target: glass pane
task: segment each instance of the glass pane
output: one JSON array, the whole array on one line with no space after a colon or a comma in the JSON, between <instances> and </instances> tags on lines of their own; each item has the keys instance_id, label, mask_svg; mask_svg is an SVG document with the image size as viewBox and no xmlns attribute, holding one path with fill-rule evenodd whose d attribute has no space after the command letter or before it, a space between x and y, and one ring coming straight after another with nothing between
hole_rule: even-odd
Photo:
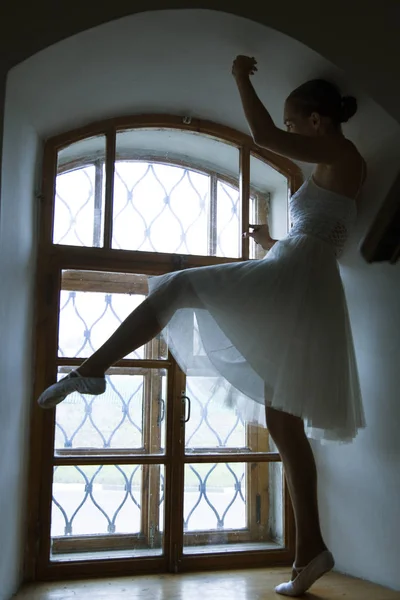
<instances>
[{"instance_id":1,"label":"glass pane","mask_svg":"<svg viewBox=\"0 0 400 600\"><path fill-rule=\"evenodd\" d=\"M84 395L77 393L69 395L56 409L55 452L59 455L81 455L83 450L94 450L98 453L115 453L119 450L128 450L133 453L154 454L165 452L165 415L167 380L166 370L158 369L119 368L114 366L106 377L107 383L106 393L99 396ZM59 367L59 378L64 377L71 367Z\"/></svg>"},{"instance_id":2,"label":"glass pane","mask_svg":"<svg viewBox=\"0 0 400 600\"><path fill-rule=\"evenodd\" d=\"M190 418L185 427L185 442L186 452L192 452L196 450L208 450L212 451L223 448L246 448L246 429L245 424L233 411L223 405L216 397L214 391L216 380L211 377L201 377L187 376L186 381L186 388L185 395L190 398L191 407Z\"/></svg>"},{"instance_id":3,"label":"glass pane","mask_svg":"<svg viewBox=\"0 0 400 600\"><path fill-rule=\"evenodd\" d=\"M203 255L238 256L240 232L230 225L232 202L238 204L239 151L236 147L202 135L175 130L140 130L121 131L117 136L114 195L113 230L112 247L133 250ZM217 173L230 181L233 188L226 184L226 191L218 180ZM231 235L237 235L234 243L230 242Z\"/></svg>"},{"instance_id":4,"label":"glass pane","mask_svg":"<svg viewBox=\"0 0 400 600\"><path fill-rule=\"evenodd\" d=\"M60 296L59 333L59 348L58 353L59 357L78 358L84 358L89 356L101 346L114 332L122 322L145 298L148 292L147 276L138 274L112 273L89 271L69 271L63 271ZM167 348L160 335L148 344L130 353L126 358L139 359L163 359L167 357Z\"/></svg>"},{"instance_id":5,"label":"glass pane","mask_svg":"<svg viewBox=\"0 0 400 600\"><path fill-rule=\"evenodd\" d=\"M240 197L238 185L231 185L226 182L218 181L217 188L217 250L216 255L223 257L241 257L241 220Z\"/></svg>"},{"instance_id":6,"label":"glass pane","mask_svg":"<svg viewBox=\"0 0 400 600\"><path fill-rule=\"evenodd\" d=\"M251 185L250 216L249 220L251 224L261 224L268 223L270 228L271 237L274 239L280 239L284 237L288 230L288 185L287 178L265 162L251 155L250 162L250 181ZM264 257L267 252L260 246L255 244L254 240L250 239L250 258L256 259L260 259Z\"/></svg>"},{"instance_id":7,"label":"glass pane","mask_svg":"<svg viewBox=\"0 0 400 600\"><path fill-rule=\"evenodd\" d=\"M187 376L185 394L190 400L190 417L185 426L185 449L186 453L226 451L257 452L272 452L276 450L266 429L253 423L247 423L238 416L234 410L224 405L224 399L218 397L217 378L202 376Z\"/></svg>"},{"instance_id":8,"label":"glass pane","mask_svg":"<svg viewBox=\"0 0 400 600\"><path fill-rule=\"evenodd\" d=\"M260 549L276 549L283 546L283 484L281 463L238 463L196 464L185 464L184 509L184 553L230 552L234 550L242 551Z\"/></svg>"},{"instance_id":9,"label":"glass pane","mask_svg":"<svg viewBox=\"0 0 400 600\"><path fill-rule=\"evenodd\" d=\"M77 246L103 247L105 188L105 170L106 137L101 135L76 142L64 148L58 152L54 218L53 243Z\"/></svg>"},{"instance_id":10,"label":"glass pane","mask_svg":"<svg viewBox=\"0 0 400 600\"><path fill-rule=\"evenodd\" d=\"M59 466L54 468L52 509L51 516L51 560L86 560L104 558L138 557L159 555L163 554L164 488L164 467L160 465L93 465L89 466Z\"/></svg>"}]
</instances>

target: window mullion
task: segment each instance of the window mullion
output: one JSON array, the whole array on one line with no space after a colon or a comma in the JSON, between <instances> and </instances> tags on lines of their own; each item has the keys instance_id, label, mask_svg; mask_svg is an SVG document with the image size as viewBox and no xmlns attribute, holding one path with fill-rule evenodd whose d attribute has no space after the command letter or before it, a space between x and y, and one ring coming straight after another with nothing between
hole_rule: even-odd
<instances>
[{"instance_id":1,"label":"window mullion","mask_svg":"<svg viewBox=\"0 0 400 600\"><path fill-rule=\"evenodd\" d=\"M160 418L163 411L161 406L162 398L162 387L161 380L157 372L151 369L149 377L150 396L149 399L149 412L148 416L149 426L148 430L149 434L149 445L148 450L149 454L161 452L161 423ZM161 473L159 465L151 465L149 473L148 518L148 543L151 548L159 543L160 530L159 513L160 489L160 481ZM154 348L157 348L157 340L153 339L148 347L154 357Z\"/></svg>"},{"instance_id":2,"label":"window mullion","mask_svg":"<svg viewBox=\"0 0 400 600\"><path fill-rule=\"evenodd\" d=\"M210 202L209 221L208 225L209 229L208 251L210 256L216 256L217 244L217 199L218 179L217 175L213 173L210 178Z\"/></svg>"},{"instance_id":3,"label":"window mullion","mask_svg":"<svg viewBox=\"0 0 400 600\"><path fill-rule=\"evenodd\" d=\"M248 231L249 227L250 186L250 152L248 147L242 146L240 149L240 186L239 184L240 192L241 220L241 233ZM241 236L242 246L242 258L246 260L249 258L249 238Z\"/></svg>"},{"instance_id":4,"label":"window mullion","mask_svg":"<svg viewBox=\"0 0 400 600\"><path fill-rule=\"evenodd\" d=\"M268 538L267 526L269 511L269 492L268 494L270 464L252 462L246 465L247 476L246 479L246 492L248 500L246 507L247 515L247 525L250 535L251 541L261 541ZM258 425L249 422L246 433L247 443L252 452L269 452L269 435L267 431Z\"/></svg>"},{"instance_id":5,"label":"window mullion","mask_svg":"<svg viewBox=\"0 0 400 600\"><path fill-rule=\"evenodd\" d=\"M182 396L186 387L186 376L174 360L173 367L169 370L166 413L167 420L166 441L166 452L168 457L174 457L166 466L165 473L165 486L164 490L165 502L165 546L168 558L169 570L173 572L178 572L183 554L183 540L184 534L183 530L184 514L184 477L185 429L182 420L184 407L182 401Z\"/></svg>"},{"instance_id":6,"label":"window mullion","mask_svg":"<svg viewBox=\"0 0 400 600\"><path fill-rule=\"evenodd\" d=\"M102 200L103 178L103 164L104 164L102 160L98 160L94 163L95 169L95 176L94 199L94 216L93 239L93 247L101 247L101 234L102 212Z\"/></svg>"},{"instance_id":7,"label":"window mullion","mask_svg":"<svg viewBox=\"0 0 400 600\"><path fill-rule=\"evenodd\" d=\"M105 180L105 198L104 221L104 248L111 248L112 244L112 237L113 221L112 223L113 207L114 179L116 147L116 133L114 129L112 129L106 133L107 140L106 147Z\"/></svg>"},{"instance_id":8,"label":"window mullion","mask_svg":"<svg viewBox=\"0 0 400 600\"><path fill-rule=\"evenodd\" d=\"M152 465L146 465L148 464L142 466L142 480L141 503L141 532L148 544L150 533L150 524L151 518L149 501L151 496L150 484L150 480ZM151 420L151 403L152 399L151 372L144 375L143 382L143 420L142 418L143 435L142 439L143 445L146 455L150 454L151 428L152 425Z\"/></svg>"}]
</instances>

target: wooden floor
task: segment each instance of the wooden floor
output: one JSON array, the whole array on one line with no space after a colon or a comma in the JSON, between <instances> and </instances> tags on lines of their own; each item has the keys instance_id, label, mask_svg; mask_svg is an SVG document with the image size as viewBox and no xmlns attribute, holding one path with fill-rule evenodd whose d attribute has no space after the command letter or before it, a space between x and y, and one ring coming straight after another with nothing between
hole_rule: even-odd
<instances>
[{"instance_id":1,"label":"wooden floor","mask_svg":"<svg viewBox=\"0 0 400 600\"><path fill-rule=\"evenodd\" d=\"M127 600L265 600L284 598L273 591L275 585L288 579L289 573L288 568L271 568L241 571L194 573L189 574L140 576L123 578L37 584L24 587L14 598L14 600ZM303 597L312 600L400 600L400 592L391 591L373 584L334 573L326 575L314 585L311 591Z\"/></svg>"}]
</instances>

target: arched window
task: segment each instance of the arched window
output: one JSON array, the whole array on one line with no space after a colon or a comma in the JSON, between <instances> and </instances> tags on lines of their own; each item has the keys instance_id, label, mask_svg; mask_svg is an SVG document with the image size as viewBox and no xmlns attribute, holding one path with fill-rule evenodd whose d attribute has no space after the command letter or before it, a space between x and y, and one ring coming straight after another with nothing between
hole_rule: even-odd
<instances>
[{"instance_id":1,"label":"arched window","mask_svg":"<svg viewBox=\"0 0 400 600\"><path fill-rule=\"evenodd\" d=\"M203 351L193 330L193 342L197 354L196 363L185 378L160 337L120 361L107 373L108 393L99 397L72 395L53 414L36 411L36 445L43 449L33 461L32 472L42 491L32 518L40 520L40 545L29 539L43 573L58 569L60 576L78 572L84 560L86 573L112 569L109 560L119 560L120 572L131 572L133 559L136 570L177 570L196 565L242 565L244 560L265 565L292 555L292 524L285 497L280 457L266 431L244 421L215 403L214 383L202 366ZM248 136L219 125L173 117L149 116L104 121L47 141L45 149L39 261L39 288L36 382L35 395L90 355L147 295L147 276L182 268L263 257L263 253L241 235L250 224L269 221L273 236L280 237L287 232L287 197L301 182L300 171L293 163L256 147ZM206 378L209 389L207 397L195 387L199 377Z\"/></svg>"}]
</instances>

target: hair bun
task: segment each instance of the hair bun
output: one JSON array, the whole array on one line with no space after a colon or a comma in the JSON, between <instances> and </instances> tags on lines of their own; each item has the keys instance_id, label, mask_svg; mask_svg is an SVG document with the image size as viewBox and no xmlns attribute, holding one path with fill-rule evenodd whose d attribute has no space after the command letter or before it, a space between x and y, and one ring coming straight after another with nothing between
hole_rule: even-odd
<instances>
[{"instance_id":1,"label":"hair bun","mask_svg":"<svg viewBox=\"0 0 400 600\"><path fill-rule=\"evenodd\" d=\"M346 123L350 118L354 116L357 111L358 106L357 105L357 101L355 97L349 96L344 96L341 101L341 122Z\"/></svg>"}]
</instances>

